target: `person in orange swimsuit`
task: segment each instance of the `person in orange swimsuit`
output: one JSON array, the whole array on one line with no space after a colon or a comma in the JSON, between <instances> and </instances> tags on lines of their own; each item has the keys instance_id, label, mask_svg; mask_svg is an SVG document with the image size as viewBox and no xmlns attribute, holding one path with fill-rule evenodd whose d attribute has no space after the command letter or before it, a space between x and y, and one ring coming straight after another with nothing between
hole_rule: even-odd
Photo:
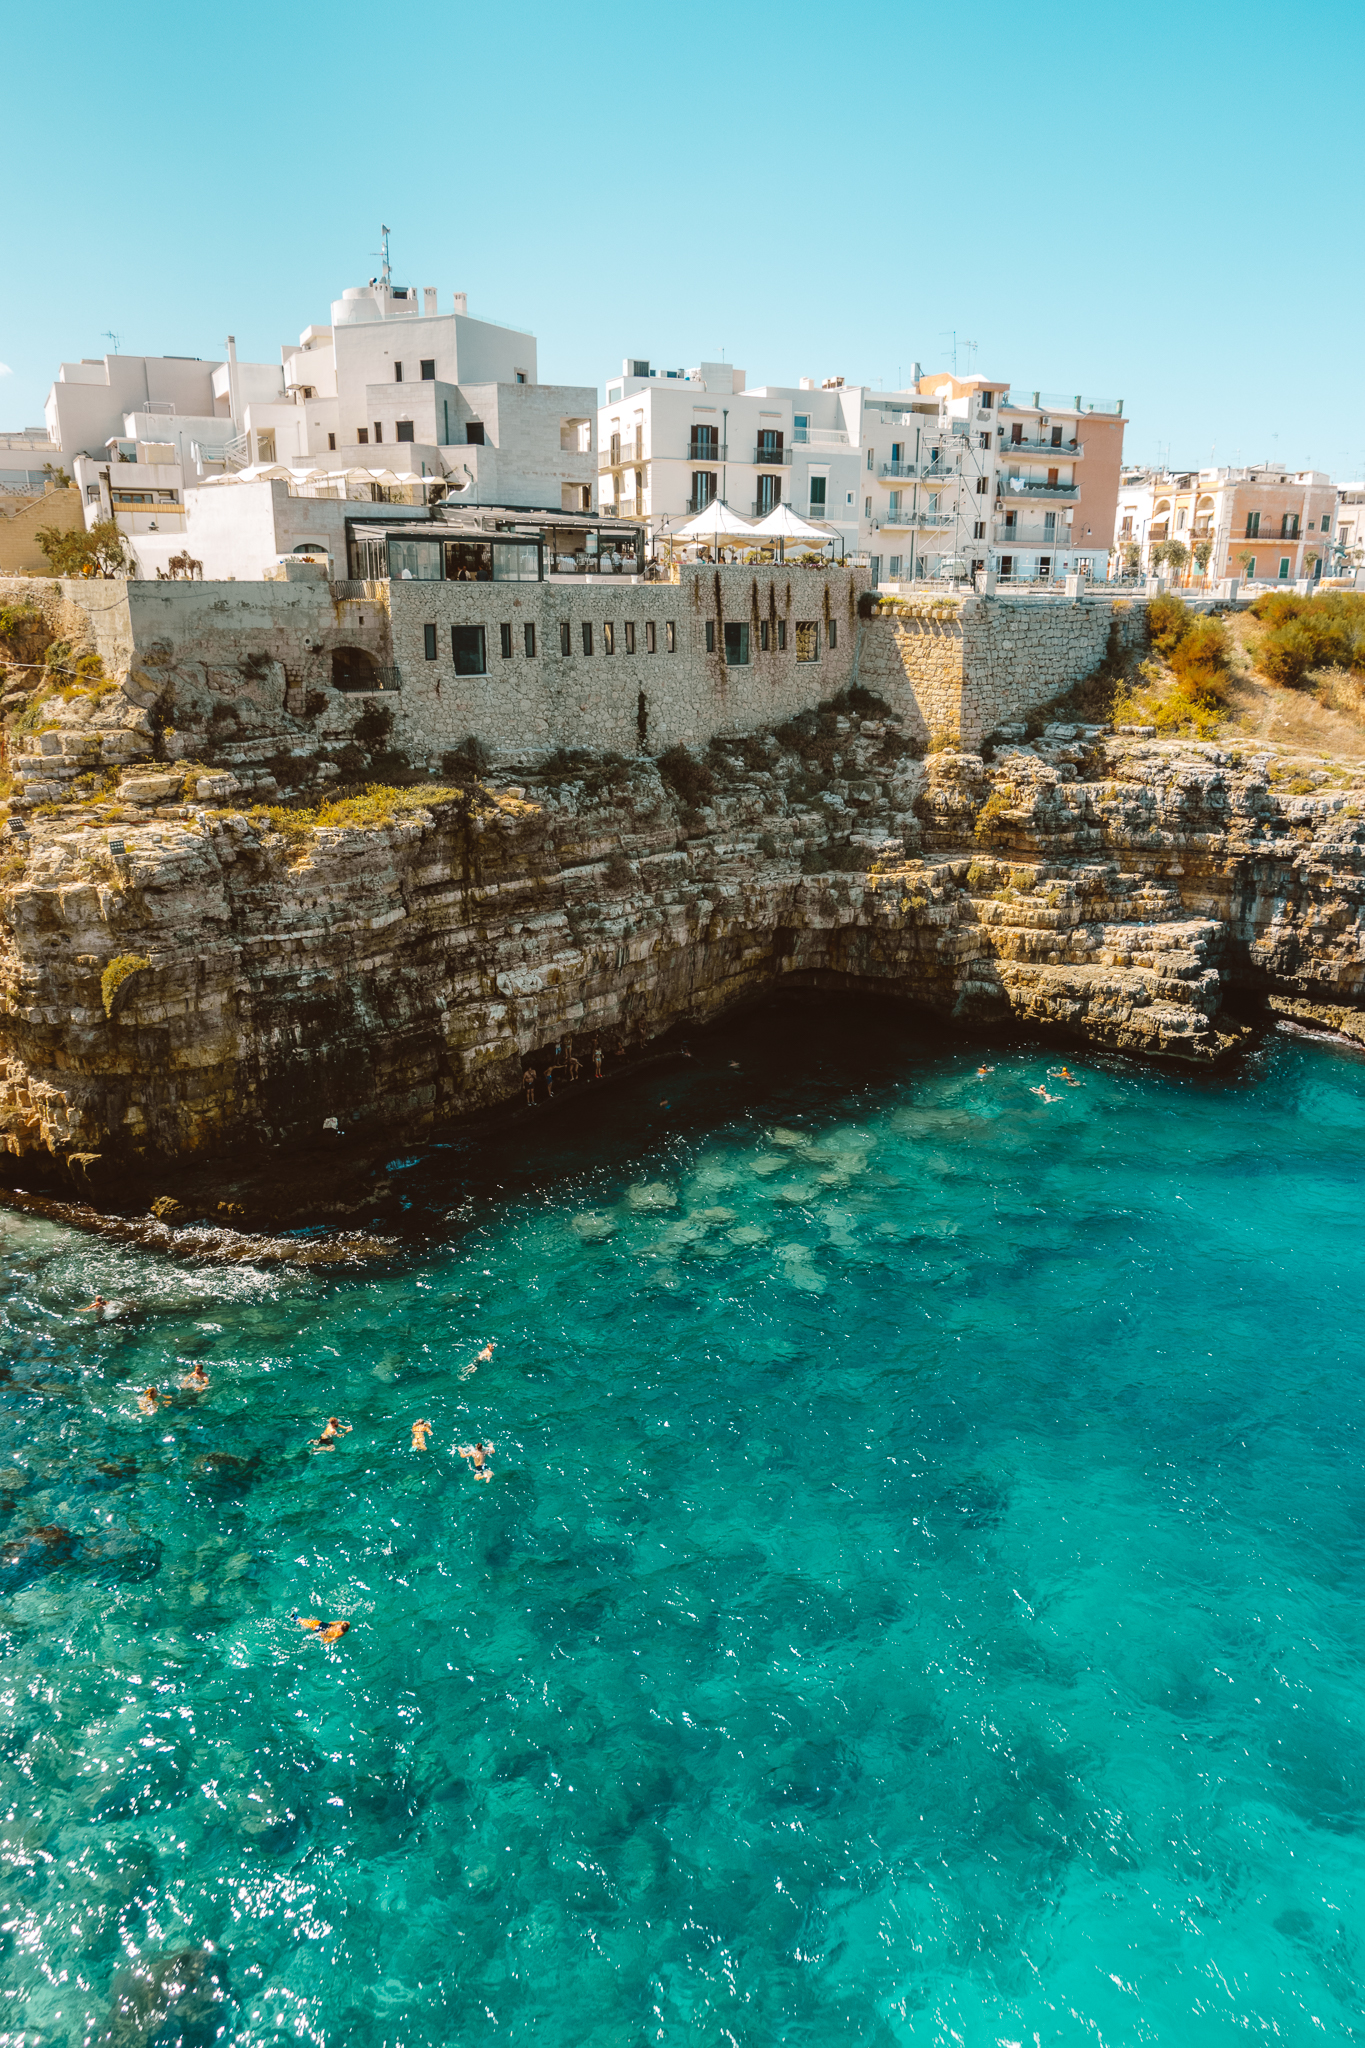
<instances>
[{"instance_id":1,"label":"person in orange swimsuit","mask_svg":"<svg viewBox=\"0 0 1365 2048\"><path fill-rule=\"evenodd\" d=\"M434 1425L428 1420L418 1420L411 1425L411 1441L410 1448L414 1451L424 1451L428 1446L428 1438Z\"/></svg>"},{"instance_id":2,"label":"person in orange swimsuit","mask_svg":"<svg viewBox=\"0 0 1365 2048\"><path fill-rule=\"evenodd\" d=\"M291 1616L304 1631L316 1633L321 1641L331 1643L336 1641L349 1630L350 1624L347 1620L338 1620L324 1626L320 1617L300 1617L295 1610Z\"/></svg>"}]
</instances>

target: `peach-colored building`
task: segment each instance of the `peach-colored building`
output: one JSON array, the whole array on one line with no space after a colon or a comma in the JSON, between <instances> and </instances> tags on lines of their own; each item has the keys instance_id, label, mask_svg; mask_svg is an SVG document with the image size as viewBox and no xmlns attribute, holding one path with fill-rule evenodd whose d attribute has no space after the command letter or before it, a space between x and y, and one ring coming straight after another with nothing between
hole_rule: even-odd
<instances>
[{"instance_id":1,"label":"peach-colored building","mask_svg":"<svg viewBox=\"0 0 1365 2048\"><path fill-rule=\"evenodd\" d=\"M1213 468L1190 472L1145 469L1124 471L1118 493L1118 549L1130 543L1138 548L1140 565L1150 569L1152 547L1169 540L1181 541L1192 557L1182 573L1186 579L1201 574L1196 555L1207 550L1206 574L1213 579L1232 577L1261 582L1291 582L1317 578L1328 570L1337 498L1336 488L1324 472L1289 472L1273 467Z\"/></svg>"}]
</instances>

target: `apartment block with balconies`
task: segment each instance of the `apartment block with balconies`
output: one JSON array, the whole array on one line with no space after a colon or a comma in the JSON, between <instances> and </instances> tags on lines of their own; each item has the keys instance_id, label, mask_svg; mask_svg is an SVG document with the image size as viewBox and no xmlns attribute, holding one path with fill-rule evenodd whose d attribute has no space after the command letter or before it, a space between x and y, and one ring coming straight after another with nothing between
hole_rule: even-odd
<instances>
[{"instance_id":1,"label":"apartment block with balconies","mask_svg":"<svg viewBox=\"0 0 1365 2048\"><path fill-rule=\"evenodd\" d=\"M1237 578L1256 583L1289 583L1320 578L1331 566L1338 491L1325 473L1256 466L1211 468L1184 472L1167 469L1129 469L1122 473L1117 503L1116 551L1121 563L1147 571L1163 565L1174 580ZM1153 558L1168 542L1178 542L1186 553L1174 566Z\"/></svg>"},{"instance_id":2,"label":"apartment block with balconies","mask_svg":"<svg viewBox=\"0 0 1365 2048\"><path fill-rule=\"evenodd\" d=\"M829 527L841 552L857 545L859 500L858 393L836 378L818 387L808 378L795 387L747 387L746 372L729 364L703 363L688 370L658 371L646 360L631 358L606 386L607 401L598 414L598 485L601 508L640 522L656 542L719 499L740 518L760 519L785 502L801 517Z\"/></svg>"}]
</instances>

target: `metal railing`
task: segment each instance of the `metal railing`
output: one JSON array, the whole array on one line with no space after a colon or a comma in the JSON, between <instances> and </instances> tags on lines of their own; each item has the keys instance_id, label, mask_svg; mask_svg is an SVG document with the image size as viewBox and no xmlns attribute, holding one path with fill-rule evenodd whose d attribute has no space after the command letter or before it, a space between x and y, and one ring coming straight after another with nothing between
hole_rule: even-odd
<instances>
[{"instance_id":1,"label":"metal railing","mask_svg":"<svg viewBox=\"0 0 1365 2048\"><path fill-rule=\"evenodd\" d=\"M1033 456L1076 457L1083 454L1083 446L1075 439L1062 442L1021 439L1006 441L999 451L1002 456L1021 454Z\"/></svg>"},{"instance_id":2,"label":"metal railing","mask_svg":"<svg viewBox=\"0 0 1365 2048\"><path fill-rule=\"evenodd\" d=\"M792 458L790 449L782 446L768 447L757 444L752 459L755 466L768 467L790 465Z\"/></svg>"},{"instance_id":3,"label":"metal railing","mask_svg":"<svg viewBox=\"0 0 1365 2048\"><path fill-rule=\"evenodd\" d=\"M912 529L916 528L937 529L952 527L956 522L955 514L948 512L896 508L883 511L878 516L880 527Z\"/></svg>"},{"instance_id":4,"label":"metal railing","mask_svg":"<svg viewBox=\"0 0 1365 2048\"><path fill-rule=\"evenodd\" d=\"M234 439L224 444L221 453L226 469L240 469L250 465L252 459L249 433L243 432Z\"/></svg>"},{"instance_id":5,"label":"metal railing","mask_svg":"<svg viewBox=\"0 0 1365 2048\"><path fill-rule=\"evenodd\" d=\"M797 427L793 429L792 440L794 444L816 447L844 447L849 445L849 437L846 431Z\"/></svg>"},{"instance_id":6,"label":"metal railing","mask_svg":"<svg viewBox=\"0 0 1365 2048\"><path fill-rule=\"evenodd\" d=\"M1012 389L999 398L999 406L1043 410L1059 410L1122 415L1123 399L1106 399L1087 397L1076 394L1062 394Z\"/></svg>"},{"instance_id":7,"label":"metal railing","mask_svg":"<svg viewBox=\"0 0 1365 2048\"><path fill-rule=\"evenodd\" d=\"M756 499L750 502L750 517L765 517L778 509L782 501L777 498L770 500Z\"/></svg>"},{"instance_id":8,"label":"metal railing","mask_svg":"<svg viewBox=\"0 0 1365 2048\"><path fill-rule=\"evenodd\" d=\"M1029 499L1054 499L1073 502L1079 495L1079 486L1058 483L1036 482L1015 477L998 478L997 487L997 497L1021 497Z\"/></svg>"},{"instance_id":9,"label":"metal railing","mask_svg":"<svg viewBox=\"0 0 1365 2048\"><path fill-rule=\"evenodd\" d=\"M690 514L696 514L704 511L718 501L718 494L714 493L708 496L702 497L693 496L688 498L685 509Z\"/></svg>"},{"instance_id":10,"label":"metal railing","mask_svg":"<svg viewBox=\"0 0 1365 2048\"><path fill-rule=\"evenodd\" d=\"M701 443L689 442L687 457L687 461L702 463L722 462L728 460L726 443Z\"/></svg>"},{"instance_id":11,"label":"metal railing","mask_svg":"<svg viewBox=\"0 0 1365 2048\"><path fill-rule=\"evenodd\" d=\"M616 468L632 466L645 460L642 444L633 448L623 447L613 451L610 447L598 451L598 472Z\"/></svg>"},{"instance_id":12,"label":"metal railing","mask_svg":"<svg viewBox=\"0 0 1365 2048\"><path fill-rule=\"evenodd\" d=\"M1069 527L1049 531L1031 527L1006 527L998 523L992 535L991 545L1002 551L1017 546L1032 547L1036 546L1050 549L1071 547L1071 531Z\"/></svg>"},{"instance_id":13,"label":"metal railing","mask_svg":"<svg viewBox=\"0 0 1365 2048\"><path fill-rule=\"evenodd\" d=\"M828 523L830 517L825 502L809 501L806 516L813 521L820 521Z\"/></svg>"}]
</instances>

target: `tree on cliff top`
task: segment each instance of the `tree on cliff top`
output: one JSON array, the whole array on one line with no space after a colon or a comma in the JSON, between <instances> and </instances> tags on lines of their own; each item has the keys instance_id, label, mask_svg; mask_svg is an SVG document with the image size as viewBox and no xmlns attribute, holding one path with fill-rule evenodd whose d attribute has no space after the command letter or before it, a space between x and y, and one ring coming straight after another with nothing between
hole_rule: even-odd
<instances>
[{"instance_id":1,"label":"tree on cliff top","mask_svg":"<svg viewBox=\"0 0 1365 2048\"><path fill-rule=\"evenodd\" d=\"M89 530L42 527L35 530L35 538L47 557L54 575L72 577L112 577L130 572L134 565L122 534L113 518L99 520Z\"/></svg>"}]
</instances>

